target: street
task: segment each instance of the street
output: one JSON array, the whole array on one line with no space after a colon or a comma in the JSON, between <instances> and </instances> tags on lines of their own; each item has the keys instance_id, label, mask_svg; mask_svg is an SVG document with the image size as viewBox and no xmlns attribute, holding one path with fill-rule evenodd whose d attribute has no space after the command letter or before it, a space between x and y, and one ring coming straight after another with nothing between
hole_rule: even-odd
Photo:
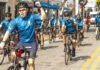
<instances>
[{"instance_id":1,"label":"street","mask_svg":"<svg viewBox=\"0 0 100 70\"><path fill-rule=\"evenodd\" d=\"M77 48L76 53L76 57L74 57L72 61L67 65L65 65L64 60L64 49L63 44L61 39L57 39L55 43L49 44L47 40L45 43L45 46L43 50L39 49L37 53L37 57L35 61L36 69L37 70L100 70L100 65L99 67L100 63L100 45L99 41L100 43L99 39L98 41L96 41L95 36L95 30L94 26L91 26L89 32L85 32L85 38L83 42L82 41L82 46L78 47ZM6 58L4 62L0 67L0 70L7 70L7 68L11 65L8 63L8 59Z\"/></svg>"}]
</instances>

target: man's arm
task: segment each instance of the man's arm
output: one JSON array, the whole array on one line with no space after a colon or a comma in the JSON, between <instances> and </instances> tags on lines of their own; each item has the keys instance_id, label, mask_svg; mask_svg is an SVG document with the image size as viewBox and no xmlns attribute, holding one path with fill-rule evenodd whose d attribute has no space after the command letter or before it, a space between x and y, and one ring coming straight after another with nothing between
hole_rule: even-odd
<instances>
[{"instance_id":1,"label":"man's arm","mask_svg":"<svg viewBox=\"0 0 100 70\"><path fill-rule=\"evenodd\" d=\"M47 18L46 14L41 5L40 2L36 2L36 5L40 10L42 18L42 20L46 20Z\"/></svg>"},{"instance_id":2,"label":"man's arm","mask_svg":"<svg viewBox=\"0 0 100 70\"><path fill-rule=\"evenodd\" d=\"M5 42L6 42L10 35L10 32L6 31L5 35L4 36L2 41Z\"/></svg>"}]
</instances>

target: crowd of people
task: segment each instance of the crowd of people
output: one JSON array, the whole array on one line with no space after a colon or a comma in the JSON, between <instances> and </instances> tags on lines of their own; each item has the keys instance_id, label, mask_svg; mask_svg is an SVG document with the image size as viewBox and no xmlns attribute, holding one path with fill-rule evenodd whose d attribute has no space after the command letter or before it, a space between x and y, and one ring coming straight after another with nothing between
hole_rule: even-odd
<instances>
[{"instance_id":1,"label":"crowd of people","mask_svg":"<svg viewBox=\"0 0 100 70\"><path fill-rule=\"evenodd\" d=\"M5 30L5 32L3 29L3 32L0 37L1 42L0 43L0 49L3 49L6 44L7 41L7 43L9 42L11 47L14 47L16 50L20 48L21 49L23 49L23 47L30 47L28 48L27 49L28 53L29 51L28 66L29 70L35 70L35 61L36 53L39 45L39 43L42 49L44 46L44 36L43 29L44 21L48 20L47 19L47 18L46 14L41 5L40 2L37 2L35 3L38 8L38 12L36 13L34 13L30 12L28 4L25 2L22 2L18 3L17 7L19 15L16 18L12 19L11 17L11 13L9 12L8 11L5 15L5 19L1 22L0 27L1 30L3 26ZM90 25L89 22L89 18L87 18L87 23L81 16L81 14L76 15L74 16L72 15L72 11L67 10L63 10L63 14L59 16L59 17L57 20L54 13L49 20L49 21L46 27L50 28L50 42L53 39L54 42L56 39L57 33L62 40L63 40L63 44L64 48L66 47L67 43L67 34L73 34L72 37L73 50L72 51L72 55L74 58L76 54L75 53L77 45L77 43L79 40L78 32L80 32L83 39L84 39L85 24L86 25L88 25L87 28L88 29ZM100 12L95 18L95 20L97 28L100 23ZM11 59L12 63L16 55L14 50L13 52L12 50L11 55ZM12 37L14 33L15 36L12 40ZM62 35L59 35L60 34Z\"/></svg>"}]
</instances>

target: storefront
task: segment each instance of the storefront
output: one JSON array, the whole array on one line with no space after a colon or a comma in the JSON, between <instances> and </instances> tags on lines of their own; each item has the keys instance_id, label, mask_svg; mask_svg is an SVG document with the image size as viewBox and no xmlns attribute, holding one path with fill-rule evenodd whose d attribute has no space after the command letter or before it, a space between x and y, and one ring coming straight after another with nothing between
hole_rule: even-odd
<instances>
[{"instance_id":1,"label":"storefront","mask_svg":"<svg viewBox=\"0 0 100 70\"><path fill-rule=\"evenodd\" d=\"M0 23L4 18L5 11L6 3L4 2L0 2Z\"/></svg>"}]
</instances>

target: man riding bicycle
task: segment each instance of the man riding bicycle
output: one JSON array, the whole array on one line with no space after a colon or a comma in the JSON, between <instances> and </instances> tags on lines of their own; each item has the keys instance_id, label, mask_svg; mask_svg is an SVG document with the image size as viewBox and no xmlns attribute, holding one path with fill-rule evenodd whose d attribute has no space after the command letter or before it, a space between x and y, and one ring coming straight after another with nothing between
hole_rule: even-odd
<instances>
[{"instance_id":1,"label":"man riding bicycle","mask_svg":"<svg viewBox=\"0 0 100 70\"><path fill-rule=\"evenodd\" d=\"M98 28L100 25L100 11L96 17L95 16L96 28L96 36L97 34Z\"/></svg>"},{"instance_id":2,"label":"man riding bicycle","mask_svg":"<svg viewBox=\"0 0 100 70\"><path fill-rule=\"evenodd\" d=\"M1 43L0 44L0 48L3 48L5 44L5 43L12 32L12 30L13 32L15 28L17 28L19 32L20 38L20 40L16 46L16 48L18 48L22 49L24 47L30 47L26 49L29 53L28 64L28 66L29 70L35 70L35 66L34 62L35 64L35 58L34 56L36 53L35 54L36 50L36 46L37 48L36 43L34 36L35 38L35 20L40 20L38 19L42 20L40 19L45 20L46 19L46 15L42 7L41 6L40 2L37 2L35 3L38 8L39 8L41 12L41 16L36 15L29 12L29 7L27 3L25 2L19 2L17 6L18 11L19 15L19 16L15 18L15 19L11 21L7 31L6 32L4 37ZM15 58L15 54L13 51L13 58Z\"/></svg>"},{"instance_id":3,"label":"man riding bicycle","mask_svg":"<svg viewBox=\"0 0 100 70\"><path fill-rule=\"evenodd\" d=\"M11 20L12 20L11 17L11 13L9 12L8 11L5 15L5 19L1 22L0 27L0 29L4 28L6 31L8 28L8 26ZM1 35L0 40L4 39L3 38L3 35ZM3 29L3 34L5 32Z\"/></svg>"},{"instance_id":4,"label":"man riding bicycle","mask_svg":"<svg viewBox=\"0 0 100 70\"><path fill-rule=\"evenodd\" d=\"M53 14L49 21L49 26L51 30L50 35L50 40L52 40L52 38L54 42L55 41L56 35L56 18L54 14Z\"/></svg>"},{"instance_id":5,"label":"man riding bicycle","mask_svg":"<svg viewBox=\"0 0 100 70\"><path fill-rule=\"evenodd\" d=\"M68 33L75 33L72 40L73 47L72 51L72 55L74 58L75 54L76 42L77 37L76 32L77 34L77 26L76 22L73 22L75 21L71 18L70 11L64 10L64 14L63 12L64 16L64 19L63 17L62 23L63 25L62 26L63 38L64 48L66 47L67 40L66 39L67 36L65 35ZM65 50L65 49L64 49L64 50Z\"/></svg>"},{"instance_id":6,"label":"man riding bicycle","mask_svg":"<svg viewBox=\"0 0 100 70\"><path fill-rule=\"evenodd\" d=\"M76 22L78 26L78 30L81 34L82 38L84 38L84 33L85 27L84 22L79 13L77 16Z\"/></svg>"}]
</instances>

